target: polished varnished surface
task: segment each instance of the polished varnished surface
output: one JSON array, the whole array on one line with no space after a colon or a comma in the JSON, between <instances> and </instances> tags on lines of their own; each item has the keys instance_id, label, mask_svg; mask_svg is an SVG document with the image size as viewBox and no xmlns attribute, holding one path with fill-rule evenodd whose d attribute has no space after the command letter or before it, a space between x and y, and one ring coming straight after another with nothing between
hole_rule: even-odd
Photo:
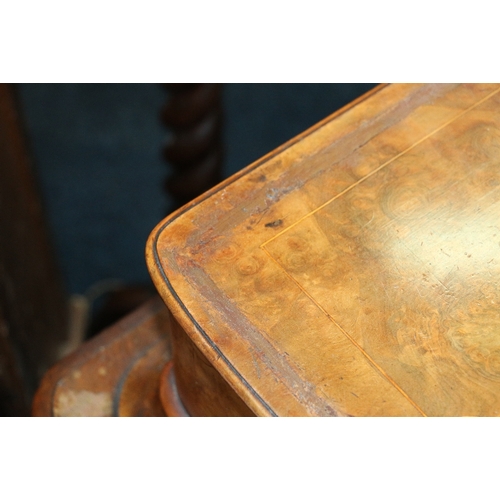
<instances>
[{"instance_id":1,"label":"polished varnished surface","mask_svg":"<svg viewBox=\"0 0 500 500\"><path fill-rule=\"evenodd\" d=\"M328 119L163 222L152 234L148 248L148 264L155 283L171 311L202 353L257 415L498 415L500 411L500 257L500 85L451 85L392 85L377 89L370 97Z\"/></svg>"}]
</instances>

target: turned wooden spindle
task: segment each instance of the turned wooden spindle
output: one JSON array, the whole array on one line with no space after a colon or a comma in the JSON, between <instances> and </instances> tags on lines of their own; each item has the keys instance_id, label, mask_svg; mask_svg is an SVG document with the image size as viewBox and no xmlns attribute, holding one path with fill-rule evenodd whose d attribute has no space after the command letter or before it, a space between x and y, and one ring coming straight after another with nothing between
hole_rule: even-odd
<instances>
[{"instance_id":1,"label":"turned wooden spindle","mask_svg":"<svg viewBox=\"0 0 500 500\"><path fill-rule=\"evenodd\" d=\"M165 190L174 199L175 209L185 204L219 182L222 178L222 84L163 84L169 92L169 98L161 113L161 121L170 130L171 135L163 149L164 158L172 168L172 172L167 178L165 184Z\"/></svg>"}]
</instances>

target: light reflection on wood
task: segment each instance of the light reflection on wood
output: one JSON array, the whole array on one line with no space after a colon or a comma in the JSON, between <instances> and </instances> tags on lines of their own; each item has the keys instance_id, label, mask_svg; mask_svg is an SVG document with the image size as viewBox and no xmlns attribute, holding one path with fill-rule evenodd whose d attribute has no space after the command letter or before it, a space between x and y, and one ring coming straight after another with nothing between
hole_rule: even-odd
<instances>
[{"instance_id":1,"label":"light reflection on wood","mask_svg":"<svg viewBox=\"0 0 500 500\"><path fill-rule=\"evenodd\" d=\"M321 127L192 206L184 214L158 227L148 248L157 248L158 261L149 254L149 266L159 291L192 341L256 414L267 414L262 401L278 415L323 415L329 407L340 415L500 415L500 258L500 87L492 84L464 85L395 85L384 88L365 101ZM260 400L244 388L250 383ZM165 285L164 274L177 296ZM223 355L214 355L214 344Z\"/></svg>"}]
</instances>

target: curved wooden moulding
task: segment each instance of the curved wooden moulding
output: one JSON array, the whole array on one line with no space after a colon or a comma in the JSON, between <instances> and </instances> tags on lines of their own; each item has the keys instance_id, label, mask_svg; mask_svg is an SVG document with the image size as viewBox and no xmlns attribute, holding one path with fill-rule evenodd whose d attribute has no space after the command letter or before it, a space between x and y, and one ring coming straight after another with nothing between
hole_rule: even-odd
<instances>
[{"instance_id":1,"label":"curved wooden moulding","mask_svg":"<svg viewBox=\"0 0 500 500\"><path fill-rule=\"evenodd\" d=\"M500 414L500 320L498 315L500 271L500 169L500 84L402 84L380 86L163 220L151 234L147 247L147 264L155 284L173 316L174 367L180 401L190 415L241 414L245 410L260 416L495 416ZM225 394L224 404L215 398L206 394ZM223 389L218 376L228 385Z\"/></svg>"},{"instance_id":2,"label":"curved wooden moulding","mask_svg":"<svg viewBox=\"0 0 500 500\"><path fill-rule=\"evenodd\" d=\"M222 157L222 113L221 84L164 84L169 92L169 98L161 113L161 121L170 131L170 136L163 150L163 155L166 161L171 165L173 172L166 180L165 189L174 199L177 207L186 203L216 184L221 180Z\"/></svg>"},{"instance_id":3,"label":"curved wooden moulding","mask_svg":"<svg viewBox=\"0 0 500 500\"><path fill-rule=\"evenodd\" d=\"M156 297L134 312L83 345L76 351L59 362L47 372L34 398L32 412L32 416L165 416L159 396L159 377L164 366L171 358L171 347L169 331L169 313L160 298Z\"/></svg>"},{"instance_id":4,"label":"curved wooden moulding","mask_svg":"<svg viewBox=\"0 0 500 500\"><path fill-rule=\"evenodd\" d=\"M173 352L173 359L165 368L161 375L160 390L161 399L165 413L170 416L254 416L253 412L248 408L242 400L208 361L186 334L180 325L172 317L171 322L171 328Z\"/></svg>"},{"instance_id":5,"label":"curved wooden moulding","mask_svg":"<svg viewBox=\"0 0 500 500\"><path fill-rule=\"evenodd\" d=\"M169 361L165 366L161 374L159 392L162 405L166 415L170 417L190 417L179 396L173 369L173 362Z\"/></svg>"}]
</instances>

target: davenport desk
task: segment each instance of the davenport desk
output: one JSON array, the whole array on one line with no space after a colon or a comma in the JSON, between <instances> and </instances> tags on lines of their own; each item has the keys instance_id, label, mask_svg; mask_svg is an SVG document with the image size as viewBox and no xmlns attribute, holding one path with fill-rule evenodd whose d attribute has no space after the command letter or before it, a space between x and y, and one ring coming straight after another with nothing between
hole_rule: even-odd
<instances>
[{"instance_id":1,"label":"davenport desk","mask_svg":"<svg viewBox=\"0 0 500 500\"><path fill-rule=\"evenodd\" d=\"M35 398L34 415L158 415L183 416L498 416L500 410L500 84L399 84L380 86L169 216L153 230L146 249L149 271L168 311L159 299L96 338L48 372Z\"/></svg>"},{"instance_id":2,"label":"davenport desk","mask_svg":"<svg viewBox=\"0 0 500 500\"><path fill-rule=\"evenodd\" d=\"M160 384L163 406L170 415L349 416L492 416L500 414L500 86L491 84L384 85L328 118L171 215L157 226L147 243L147 262L153 281L171 313L173 358L164 371Z\"/></svg>"}]
</instances>

